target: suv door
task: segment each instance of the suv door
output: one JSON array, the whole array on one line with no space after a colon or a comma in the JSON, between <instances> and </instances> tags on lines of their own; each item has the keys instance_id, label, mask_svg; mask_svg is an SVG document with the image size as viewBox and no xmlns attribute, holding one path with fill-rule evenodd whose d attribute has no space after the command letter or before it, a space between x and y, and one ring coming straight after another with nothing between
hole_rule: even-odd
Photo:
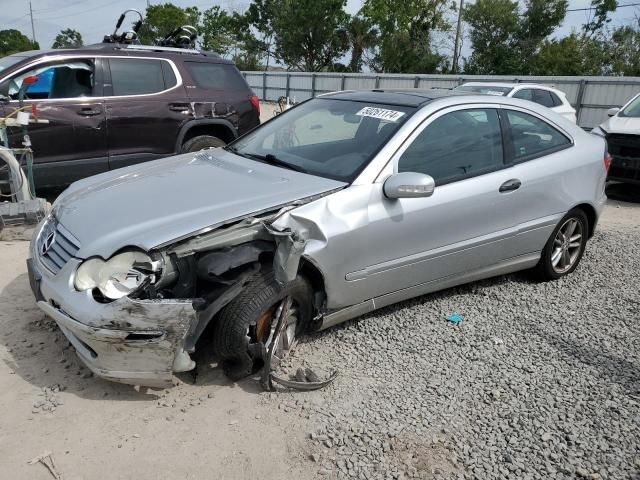
<instances>
[{"instance_id":1,"label":"suv door","mask_svg":"<svg viewBox=\"0 0 640 480\"><path fill-rule=\"evenodd\" d=\"M510 243L513 232L512 227L520 221L510 213L510 198L516 189L509 187L512 173L506 167L499 115L495 108L480 106L474 108L448 109L436 114L422 124L393 158L394 172L417 172L431 175L435 180L436 186L433 196L426 198L387 199L383 192L383 182L376 183L369 206L369 216L367 256L371 260L365 270L347 275L347 280L357 283L362 282L368 298L474 271L500 262L513 256L513 249Z\"/></svg>"},{"instance_id":2,"label":"suv door","mask_svg":"<svg viewBox=\"0 0 640 480\"><path fill-rule=\"evenodd\" d=\"M93 58L70 58L63 60L42 62L19 71L0 83L0 94L11 99L4 104L4 115L14 114L19 107L18 93L24 78L37 75L38 81L27 88L25 92L24 108L30 112L34 107L38 118L49 122L29 124L27 129L34 152L34 178L37 187L56 187L66 185L78 179L108 170L105 113L102 99L101 62ZM12 148L21 148L23 139L22 128L12 127L9 131L9 141Z\"/></svg>"},{"instance_id":3,"label":"suv door","mask_svg":"<svg viewBox=\"0 0 640 480\"><path fill-rule=\"evenodd\" d=\"M105 84L105 100L108 131L109 168L113 169L168 156L176 153L176 143L180 126L187 120L188 106L186 97L178 71L170 60L157 58L108 57Z\"/></svg>"}]
</instances>

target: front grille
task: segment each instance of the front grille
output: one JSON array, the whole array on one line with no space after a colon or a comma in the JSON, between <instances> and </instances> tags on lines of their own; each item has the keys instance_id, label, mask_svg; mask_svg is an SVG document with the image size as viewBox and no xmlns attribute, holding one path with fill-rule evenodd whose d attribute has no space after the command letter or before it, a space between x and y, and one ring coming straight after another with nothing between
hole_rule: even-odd
<instances>
[{"instance_id":1,"label":"front grille","mask_svg":"<svg viewBox=\"0 0 640 480\"><path fill-rule=\"evenodd\" d=\"M609 177L613 179L617 179L635 181L640 181L640 135L616 134L608 134L606 138L609 153L612 155L613 159L609 173Z\"/></svg>"},{"instance_id":2,"label":"front grille","mask_svg":"<svg viewBox=\"0 0 640 480\"><path fill-rule=\"evenodd\" d=\"M57 274L71 258L75 256L80 248L80 244L78 240L59 223L54 219L50 219L43 228L39 236L37 244L37 253L41 262L53 273Z\"/></svg>"}]
</instances>

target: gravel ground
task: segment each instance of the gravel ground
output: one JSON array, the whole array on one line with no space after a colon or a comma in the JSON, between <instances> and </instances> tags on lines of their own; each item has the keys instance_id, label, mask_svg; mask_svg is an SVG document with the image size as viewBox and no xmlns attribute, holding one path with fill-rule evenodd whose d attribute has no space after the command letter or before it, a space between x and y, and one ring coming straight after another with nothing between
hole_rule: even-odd
<instances>
[{"instance_id":1,"label":"gravel ground","mask_svg":"<svg viewBox=\"0 0 640 480\"><path fill-rule=\"evenodd\" d=\"M318 464L318 474L340 478L527 479L640 479L640 288L639 221L632 225L610 225L600 230L587 246L587 253L575 273L557 282L537 283L522 273L477 283L406 302L309 338L286 362L291 371L301 365L340 370L341 376L332 387L323 391L278 397L281 409L310 419L309 454ZM452 312L460 312L465 319L456 326L445 319Z\"/></svg>"}]
</instances>

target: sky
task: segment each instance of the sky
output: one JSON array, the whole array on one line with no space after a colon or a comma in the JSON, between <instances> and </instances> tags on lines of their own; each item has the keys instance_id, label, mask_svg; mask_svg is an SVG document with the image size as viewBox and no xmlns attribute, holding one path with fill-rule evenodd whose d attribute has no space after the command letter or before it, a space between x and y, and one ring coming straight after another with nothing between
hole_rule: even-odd
<instances>
[{"instance_id":1,"label":"sky","mask_svg":"<svg viewBox=\"0 0 640 480\"><path fill-rule=\"evenodd\" d=\"M80 31L86 44L99 42L105 34L112 32L118 17L126 8L135 8L143 12L147 4L147 0L31 0L34 16L35 37L42 48L50 48L57 33L62 29L71 28ZM29 13L29 0L0 0L0 30L14 28L31 38L32 34ZM195 5L202 10L218 5L230 10L243 10L249 5L249 0L173 0L172 3L183 7ZM569 12L562 26L555 32L554 36L564 36L587 21L589 17L589 11ZM619 8L612 17L612 25L616 26L631 23L636 15L640 15L640 7ZM363 0L348 0L347 10L354 15L361 7ZM590 0L569 0L569 8L583 8L590 6ZM441 42L441 49L446 50L452 42L450 36ZM470 54L467 41L463 45L463 56ZM638 0L619 0L619 4L638 3ZM165 2L158 0L151 0L152 4Z\"/></svg>"}]
</instances>

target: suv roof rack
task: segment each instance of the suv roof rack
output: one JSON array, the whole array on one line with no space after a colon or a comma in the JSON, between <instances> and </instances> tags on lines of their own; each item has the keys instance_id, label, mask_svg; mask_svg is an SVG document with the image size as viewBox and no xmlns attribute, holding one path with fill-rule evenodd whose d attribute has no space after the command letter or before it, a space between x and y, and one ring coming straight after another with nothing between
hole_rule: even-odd
<instances>
[{"instance_id":1,"label":"suv roof rack","mask_svg":"<svg viewBox=\"0 0 640 480\"><path fill-rule=\"evenodd\" d=\"M123 46L125 49L130 50L156 51L160 51L176 53L184 53L198 55L204 53L199 50L195 49L182 48L176 47L169 47L150 45L146 45L128 44Z\"/></svg>"}]
</instances>

